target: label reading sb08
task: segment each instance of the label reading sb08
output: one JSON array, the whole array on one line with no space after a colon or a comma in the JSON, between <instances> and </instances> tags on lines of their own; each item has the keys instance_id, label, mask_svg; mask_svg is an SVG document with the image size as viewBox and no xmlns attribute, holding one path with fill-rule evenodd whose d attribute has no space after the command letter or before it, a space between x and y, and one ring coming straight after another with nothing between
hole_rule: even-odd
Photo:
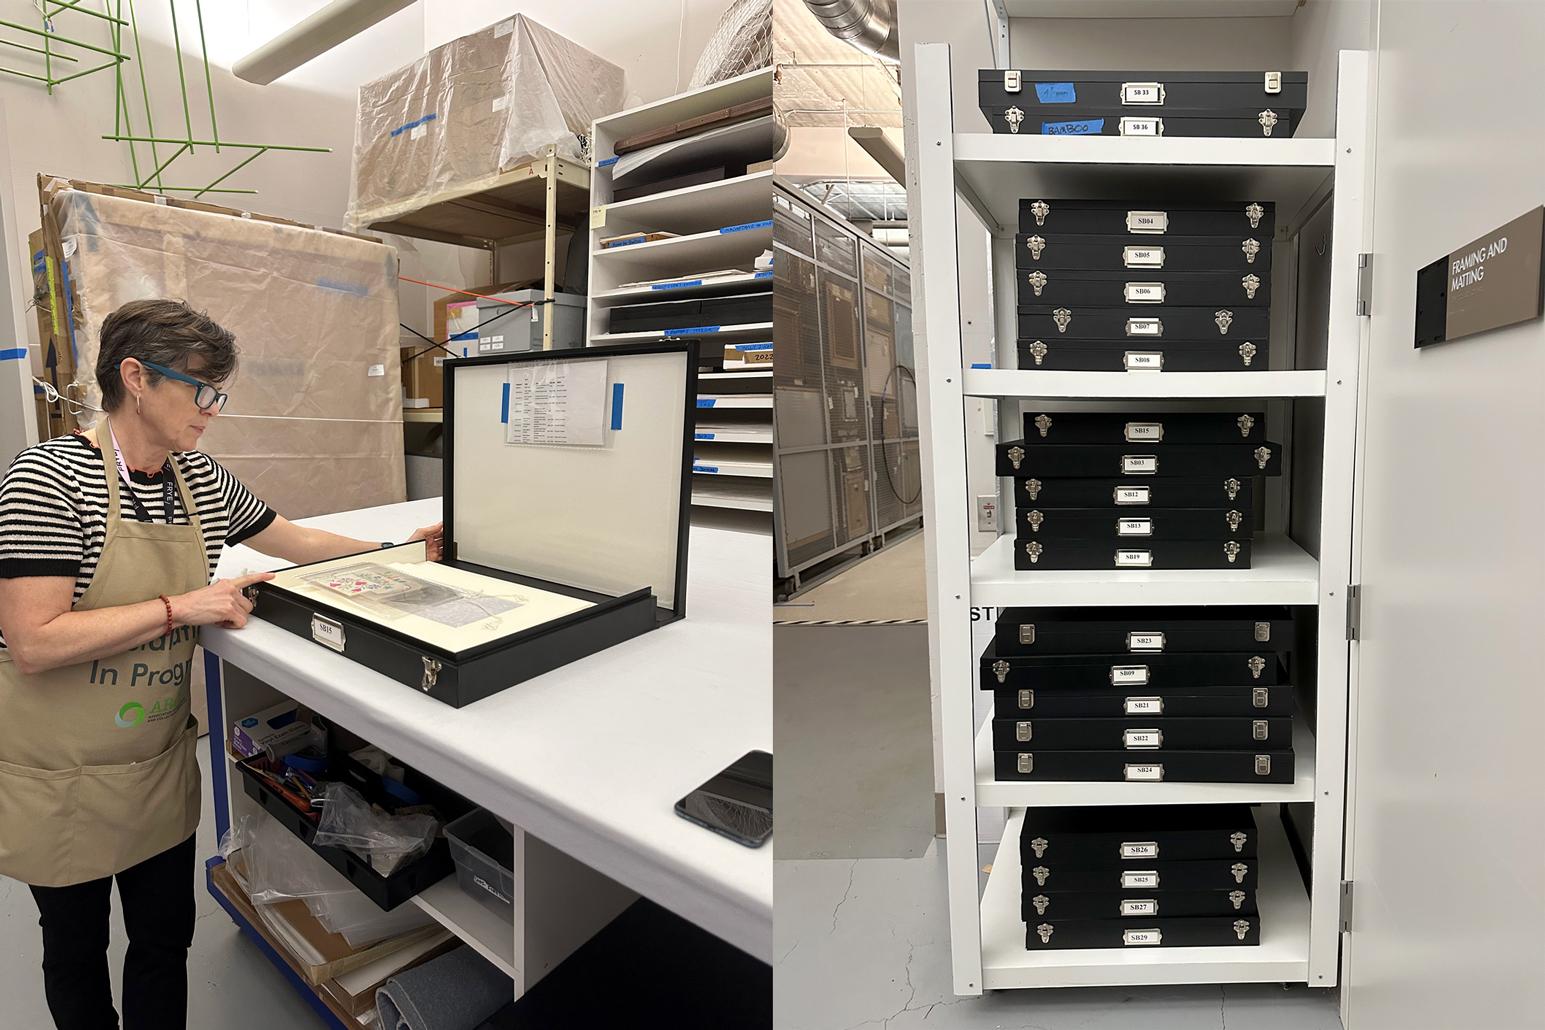
<instances>
[{"instance_id":1,"label":"label reading sb08","mask_svg":"<svg viewBox=\"0 0 1545 1030\"><path fill-rule=\"evenodd\" d=\"M1163 368L1163 352L1126 352L1124 356L1124 363L1126 371L1133 372L1140 372L1144 371L1161 372Z\"/></svg>"}]
</instances>

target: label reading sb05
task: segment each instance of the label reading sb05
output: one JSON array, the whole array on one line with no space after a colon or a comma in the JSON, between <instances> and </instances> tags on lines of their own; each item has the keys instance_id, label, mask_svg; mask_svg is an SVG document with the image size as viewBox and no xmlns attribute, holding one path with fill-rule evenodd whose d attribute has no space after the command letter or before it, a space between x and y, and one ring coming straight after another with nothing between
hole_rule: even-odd
<instances>
[{"instance_id":1,"label":"label reading sb05","mask_svg":"<svg viewBox=\"0 0 1545 1030\"><path fill-rule=\"evenodd\" d=\"M1161 931L1155 927L1150 929L1133 929L1124 931L1123 939L1126 946L1156 946L1161 944Z\"/></svg>"},{"instance_id":2,"label":"label reading sb05","mask_svg":"<svg viewBox=\"0 0 1545 1030\"><path fill-rule=\"evenodd\" d=\"M1123 252L1123 262L1125 267L1132 268L1145 267L1162 268L1164 264L1164 249L1160 247L1124 247Z\"/></svg>"}]
</instances>

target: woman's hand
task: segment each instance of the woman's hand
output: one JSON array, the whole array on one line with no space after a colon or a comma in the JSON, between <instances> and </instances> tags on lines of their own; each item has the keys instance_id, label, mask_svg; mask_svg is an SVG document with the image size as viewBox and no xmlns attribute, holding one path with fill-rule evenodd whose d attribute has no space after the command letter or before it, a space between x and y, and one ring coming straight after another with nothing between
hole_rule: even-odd
<instances>
[{"instance_id":1,"label":"woman's hand","mask_svg":"<svg viewBox=\"0 0 1545 1030\"><path fill-rule=\"evenodd\" d=\"M443 521L429 526L418 529L406 542L410 543L415 541L422 540L426 542L427 558L431 561L439 561L443 555Z\"/></svg>"},{"instance_id":2,"label":"woman's hand","mask_svg":"<svg viewBox=\"0 0 1545 1030\"><path fill-rule=\"evenodd\" d=\"M256 583L272 580L274 573L258 573L226 580L216 580L207 587L170 598L173 620L176 624L189 626L218 625L227 628L242 628L254 606L244 593L246 588Z\"/></svg>"}]
</instances>

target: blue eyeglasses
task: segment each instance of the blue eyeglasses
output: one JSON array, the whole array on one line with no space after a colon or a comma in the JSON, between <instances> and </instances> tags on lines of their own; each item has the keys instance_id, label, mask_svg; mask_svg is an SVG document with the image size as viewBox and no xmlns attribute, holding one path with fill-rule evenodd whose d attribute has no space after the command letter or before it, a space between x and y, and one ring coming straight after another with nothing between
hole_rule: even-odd
<instances>
[{"instance_id":1,"label":"blue eyeglasses","mask_svg":"<svg viewBox=\"0 0 1545 1030\"><path fill-rule=\"evenodd\" d=\"M144 366L160 374L165 378L195 386L194 404L201 410L214 409L222 412L229 396L212 385L177 370L141 359L135 358Z\"/></svg>"}]
</instances>

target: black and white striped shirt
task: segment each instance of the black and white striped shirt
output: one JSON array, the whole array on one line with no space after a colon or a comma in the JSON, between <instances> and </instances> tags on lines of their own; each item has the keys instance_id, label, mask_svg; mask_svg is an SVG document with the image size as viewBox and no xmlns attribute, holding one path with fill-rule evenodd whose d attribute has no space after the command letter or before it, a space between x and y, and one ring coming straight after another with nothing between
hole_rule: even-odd
<instances>
[{"instance_id":1,"label":"black and white striped shirt","mask_svg":"<svg viewBox=\"0 0 1545 1030\"><path fill-rule=\"evenodd\" d=\"M78 602L91 582L101 555L106 533L108 495L102 452L84 436L72 435L47 441L18 453L0 484L0 579L39 576L75 578L73 603ZM270 525L276 515L215 460L200 451L173 454L199 513L211 578L224 546L248 539ZM165 522L165 502L162 472L150 475L131 470L134 495L152 521ZM120 484L121 518L141 521ZM185 525L190 523L179 496L173 522ZM0 634L0 649L6 647Z\"/></svg>"}]
</instances>

